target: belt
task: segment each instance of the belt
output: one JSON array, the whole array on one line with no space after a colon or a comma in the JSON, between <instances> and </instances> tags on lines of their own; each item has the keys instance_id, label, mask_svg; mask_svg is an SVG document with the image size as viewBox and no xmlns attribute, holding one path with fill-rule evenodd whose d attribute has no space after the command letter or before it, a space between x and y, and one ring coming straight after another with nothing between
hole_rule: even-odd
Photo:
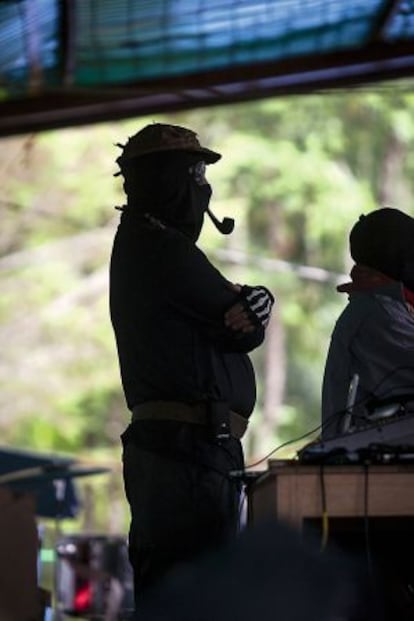
<instances>
[{"instance_id":1,"label":"belt","mask_svg":"<svg viewBox=\"0 0 414 621\"><path fill-rule=\"evenodd\" d=\"M201 425L207 425L209 422L208 403L203 403L190 404L181 402L163 401L150 401L134 406L132 412L132 422L146 420L175 421L184 422ZM230 410L229 412L230 430L232 436L237 439L241 439L246 431L248 424L248 420L242 416Z\"/></svg>"}]
</instances>

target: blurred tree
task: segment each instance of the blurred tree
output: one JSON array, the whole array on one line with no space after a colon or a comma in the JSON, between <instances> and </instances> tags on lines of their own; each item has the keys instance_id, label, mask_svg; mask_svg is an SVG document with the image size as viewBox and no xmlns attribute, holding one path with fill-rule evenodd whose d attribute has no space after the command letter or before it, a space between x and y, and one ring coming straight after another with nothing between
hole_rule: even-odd
<instances>
[{"instance_id":1,"label":"blurred tree","mask_svg":"<svg viewBox=\"0 0 414 621\"><path fill-rule=\"evenodd\" d=\"M392 90L378 93L353 93L272 100L239 106L221 111L219 118L211 110L203 120L215 145L225 157L216 170L223 169L218 188L223 196L221 209L223 213L237 205L236 220L241 210L243 217L243 236L238 236L239 246L248 256L277 257L293 267L290 273L276 271L249 275L265 283L276 292L279 304L268 330L264 356L255 356L260 383L259 404L261 414L249 437L249 453L259 454L283 440L298 436L318 425L320 417L320 388L327 345L333 322L346 300L333 291L339 274L349 270L350 264L347 247L348 231L360 213L369 211L386 202L410 213L412 203L413 97L405 92ZM326 270L325 277L315 271L315 277L300 275L295 265L314 266ZM197 126L198 111L191 116L193 126ZM228 248L234 248L237 233L228 243Z\"/></svg>"},{"instance_id":2,"label":"blurred tree","mask_svg":"<svg viewBox=\"0 0 414 621\"><path fill-rule=\"evenodd\" d=\"M385 202L412 213L414 167L414 97L407 91L392 88L377 92L354 92L285 98L107 124L2 140L0 163L2 227L0 233L1 324L0 331L3 353L0 363L0 425L5 443L68 451L89 457L100 455L119 460L119 434L128 418L120 388L116 351L109 320L107 300L107 272L112 238L117 224L117 213L112 207L123 203L120 179L114 179L116 146L149 121L166 121L194 127L206 142L223 153L222 161L208 170L214 191L214 210L219 216L232 215L237 219L234 235L223 239L207 221L201 242L234 282L262 282L275 292L277 301L265 348L253 353L259 384L259 400L246 441L247 459L259 457L282 441L293 439L318 425L321 383L326 349L334 321L346 301L334 291L336 283L351 266L347 251L347 232L359 214L373 209Z\"/></svg>"}]
</instances>

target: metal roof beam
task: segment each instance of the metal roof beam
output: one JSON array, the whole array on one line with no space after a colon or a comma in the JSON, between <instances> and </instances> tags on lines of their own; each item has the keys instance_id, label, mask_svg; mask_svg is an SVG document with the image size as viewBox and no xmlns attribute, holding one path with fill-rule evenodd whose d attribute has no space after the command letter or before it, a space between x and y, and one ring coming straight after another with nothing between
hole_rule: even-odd
<instances>
[{"instance_id":1,"label":"metal roof beam","mask_svg":"<svg viewBox=\"0 0 414 621\"><path fill-rule=\"evenodd\" d=\"M398 9L401 3L401 0L384 0L383 6L374 20L372 25L371 32L368 38L369 42L373 43L384 40L384 32L389 22L392 18Z\"/></svg>"},{"instance_id":2,"label":"metal roof beam","mask_svg":"<svg viewBox=\"0 0 414 621\"><path fill-rule=\"evenodd\" d=\"M356 87L362 84L395 79L414 75L414 54L411 42L396 44L373 44L360 49L340 53L298 57L275 63L264 63L172 78L147 81L115 88L83 89L61 89L26 98L0 102L0 136L5 136L147 115L179 111L193 108L227 104L274 96L306 94L348 87Z\"/></svg>"}]
</instances>

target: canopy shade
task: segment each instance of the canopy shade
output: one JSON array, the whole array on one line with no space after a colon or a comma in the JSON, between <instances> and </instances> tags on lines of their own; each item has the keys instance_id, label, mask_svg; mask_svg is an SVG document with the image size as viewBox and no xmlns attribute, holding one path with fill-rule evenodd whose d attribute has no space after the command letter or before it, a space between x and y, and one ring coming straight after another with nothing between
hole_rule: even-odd
<instances>
[{"instance_id":1,"label":"canopy shade","mask_svg":"<svg viewBox=\"0 0 414 621\"><path fill-rule=\"evenodd\" d=\"M410 76L414 75L414 1L406 0L100 0L3 0L0 4L0 135L4 135L233 102L283 94L313 92L317 90Z\"/></svg>"},{"instance_id":2,"label":"canopy shade","mask_svg":"<svg viewBox=\"0 0 414 621\"><path fill-rule=\"evenodd\" d=\"M102 473L109 471L105 468L96 468L92 469L76 468L76 461L70 458L3 447L0 450L0 486L5 486L17 493L29 493L35 497L36 516L47 518L75 518L80 508L74 480L76 477Z\"/></svg>"}]
</instances>

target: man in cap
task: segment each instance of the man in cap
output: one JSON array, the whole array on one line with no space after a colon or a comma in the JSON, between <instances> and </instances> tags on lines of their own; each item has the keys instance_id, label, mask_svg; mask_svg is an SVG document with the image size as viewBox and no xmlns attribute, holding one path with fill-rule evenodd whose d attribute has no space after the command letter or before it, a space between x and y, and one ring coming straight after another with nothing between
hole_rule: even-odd
<instances>
[{"instance_id":1,"label":"man in cap","mask_svg":"<svg viewBox=\"0 0 414 621\"><path fill-rule=\"evenodd\" d=\"M355 263L351 271L352 281L338 287L338 291L349 293L349 303L339 318L333 332L326 362L322 392L322 437L326 439L349 430L351 421L346 406L352 407L352 426L357 428L365 425L378 405L402 401L408 409L413 407L414 389L414 219L397 209L382 208L360 217L350 232L350 253Z\"/></svg>"},{"instance_id":2,"label":"man in cap","mask_svg":"<svg viewBox=\"0 0 414 621\"><path fill-rule=\"evenodd\" d=\"M129 139L118 159L127 200L114 241L110 270L110 300L111 318L116 338L123 388L132 419L122 437L125 490L131 511L129 542L130 557L134 572L136 601L178 564L189 561L222 544L238 531L240 487L230 472L244 470L241 440L256 401L255 377L248 353L262 343L274 299L265 287L239 286L231 283L214 267L196 245L207 212L221 233L231 233L233 220L219 221L208 208L212 190L205 177L205 167L220 160L219 154L201 145L194 131L173 125L150 124Z\"/></svg>"}]
</instances>

